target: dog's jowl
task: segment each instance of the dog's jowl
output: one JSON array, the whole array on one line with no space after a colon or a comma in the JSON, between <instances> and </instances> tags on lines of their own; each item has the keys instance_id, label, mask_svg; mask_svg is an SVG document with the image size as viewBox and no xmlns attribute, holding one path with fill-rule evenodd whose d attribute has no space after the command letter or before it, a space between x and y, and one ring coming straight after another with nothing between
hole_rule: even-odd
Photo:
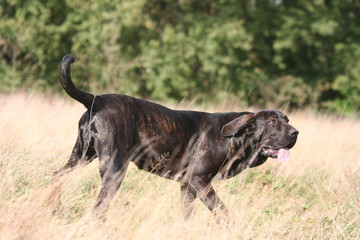
<instances>
[{"instance_id":1,"label":"dog's jowl","mask_svg":"<svg viewBox=\"0 0 360 240\"><path fill-rule=\"evenodd\" d=\"M102 188L94 206L93 213L100 218L104 217L111 200L120 186L130 161L134 162L138 168L175 181L180 182L182 212L185 218L189 217L193 211L193 202L197 197L211 210L217 210L226 216L226 208L215 192L211 185L212 178L225 179L236 175L246 168L258 166L264 163L268 157L277 158L281 161L289 160L290 156L289 151L295 144L299 132L288 123L288 118L281 112L268 110L256 112L241 112L211 113L192 111L182 111L172 110L158 104L124 95L110 94L95 96L77 89L72 82L70 74L70 64L74 62L74 58L67 54L62 60L60 70L62 86L69 95L84 105L87 109L80 119L79 124L78 136L70 158L65 166L56 173L61 174L72 169L77 165L88 163L98 157L100 164L99 169L102 181Z\"/></svg>"}]
</instances>

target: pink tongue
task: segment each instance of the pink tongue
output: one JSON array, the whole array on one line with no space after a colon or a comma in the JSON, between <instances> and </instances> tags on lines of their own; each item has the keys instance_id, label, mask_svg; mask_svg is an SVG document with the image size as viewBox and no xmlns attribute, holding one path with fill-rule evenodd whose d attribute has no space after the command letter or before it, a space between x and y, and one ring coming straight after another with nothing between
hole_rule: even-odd
<instances>
[{"instance_id":1,"label":"pink tongue","mask_svg":"<svg viewBox=\"0 0 360 240\"><path fill-rule=\"evenodd\" d=\"M279 150L278 154L277 159L281 162L289 161L291 159L289 150L287 148L283 148Z\"/></svg>"}]
</instances>

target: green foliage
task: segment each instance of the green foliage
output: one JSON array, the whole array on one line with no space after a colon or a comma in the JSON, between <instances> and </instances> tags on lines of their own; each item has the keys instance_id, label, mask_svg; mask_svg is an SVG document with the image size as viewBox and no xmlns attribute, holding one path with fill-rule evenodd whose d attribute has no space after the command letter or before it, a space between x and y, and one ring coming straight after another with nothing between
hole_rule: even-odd
<instances>
[{"instance_id":1,"label":"green foliage","mask_svg":"<svg viewBox=\"0 0 360 240\"><path fill-rule=\"evenodd\" d=\"M261 107L274 106L296 108L311 107L323 110L341 113L356 112L360 110L360 24L359 5L356 1L321 0L288 1L246 1L224 0L214 1L170 0L120 0L116 1L54 0L5 0L0 2L0 91L11 91L19 87L61 90L58 81L58 65L63 55L71 52L79 61L73 68L74 81L79 88L97 93L109 91L162 100L196 100L200 102L216 102L228 97L236 97L242 102Z\"/></svg>"}]
</instances>

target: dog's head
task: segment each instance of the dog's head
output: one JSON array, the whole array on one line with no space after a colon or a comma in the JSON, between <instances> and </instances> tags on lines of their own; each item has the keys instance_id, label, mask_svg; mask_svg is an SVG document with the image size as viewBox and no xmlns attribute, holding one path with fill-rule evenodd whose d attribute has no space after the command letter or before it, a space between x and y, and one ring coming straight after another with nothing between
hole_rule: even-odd
<instances>
[{"instance_id":1,"label":"dog's head","mask_svg":"<svg viewBox=\"0 0 360 240\"><path fill-rule=\"evenodd\" d=\"M225 137L228 137L245 134L252 137L262 148L260 151L260 155L266 157L278 158L281 161L285 161L290 159L289 149L290 149L295 145L299 132L287 122L289 121L286 115L278 111L265 110L255 113L247 113L239 117L224 125L221 130L221 134Z\"/></svg>"}]
</instances>

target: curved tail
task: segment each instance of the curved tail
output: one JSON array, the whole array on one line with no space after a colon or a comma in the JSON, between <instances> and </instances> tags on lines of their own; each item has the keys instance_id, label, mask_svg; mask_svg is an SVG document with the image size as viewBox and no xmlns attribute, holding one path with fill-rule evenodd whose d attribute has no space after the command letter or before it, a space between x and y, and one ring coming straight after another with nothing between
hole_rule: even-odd
<instances>
[{"instance_id":1,"label":"curved tail","mask_svg":"<svg viewBox=\"0 0 360 240\"><path fill-rule=\"evenodd\" d=\"M60 75L61 83L64 89L67 93L69 95L73 98L81 103L88 109L90 109L93 101L94 97L92 94L84 92L76 88L71 79L70 70L70 64L74 62L75 62L75 58L71 55L65 55L62 60L61 62L60 69Z\"/></svg>"}]
</instances>

